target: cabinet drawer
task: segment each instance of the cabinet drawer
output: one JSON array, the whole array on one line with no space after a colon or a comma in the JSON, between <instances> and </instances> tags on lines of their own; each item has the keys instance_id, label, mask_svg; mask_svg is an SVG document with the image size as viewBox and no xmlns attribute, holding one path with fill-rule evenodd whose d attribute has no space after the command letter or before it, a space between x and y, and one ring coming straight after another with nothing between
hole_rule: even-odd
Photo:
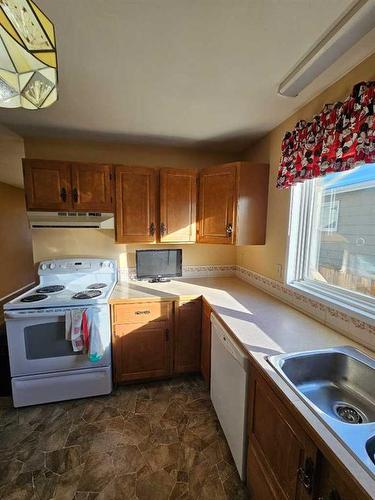
<instances>
[{"instance_id":1,"label":"cabinet drawer","mask_svg":"<svg viewBox=\"0 0 375 500\"><path fill-rule=\"evenodd\" d=\"M172 303L168 302L143 302L141 303L132 303L116 305L114 307L114 323L120 323L124 324L133 323L147 323L151 321L166 321L170 318L172 310Z\"/></svg>"}]
</instances>

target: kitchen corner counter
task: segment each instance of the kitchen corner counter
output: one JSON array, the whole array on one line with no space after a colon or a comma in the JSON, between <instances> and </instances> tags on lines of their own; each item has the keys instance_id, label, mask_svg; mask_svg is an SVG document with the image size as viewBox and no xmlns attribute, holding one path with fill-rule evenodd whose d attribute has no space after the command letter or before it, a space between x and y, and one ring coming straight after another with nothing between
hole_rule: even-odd
<instances>
[{"instance_id":1,"label":"kitchen corner counter","mask_svg":"<svg viewBox=\"0 0 375 500\"><path fill-rule=\"evenodd\" d=\"M269 364L265 358L269 355L320 349L337 346L348 345L356 347L373 357L372 352L333 330L254 287L235 277L219 277L217 278L198 278L173 280L167 283L152 283L137 281L127 281L119 282L112 293L109 303L137 302L153 300L178 300L182 298L193 298L203 296L219 319L237 342L264 373L278 387L324 442L346 467L359 483L370 495L375 493L375 481L361 466L322 422Z\"/></svg>"}]
</instances>

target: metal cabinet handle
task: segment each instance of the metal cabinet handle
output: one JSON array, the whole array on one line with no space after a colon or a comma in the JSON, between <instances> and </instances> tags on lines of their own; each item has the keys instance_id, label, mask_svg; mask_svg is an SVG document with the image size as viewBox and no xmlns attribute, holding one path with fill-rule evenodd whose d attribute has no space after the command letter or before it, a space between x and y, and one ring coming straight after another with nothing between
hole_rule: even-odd
<instances>
[{"instance_id":1,"label":"metal cabinet handle","mask_svg":"<svg viewBox=\"0 0 375 500\"><path fill-rule=\"evenodd\" d=\"M60 196L62 201L65 202L66 202L67 196L67 192L65 187L63 187L62 189L61 187Z\"/></svg>"},{"instance_id":2,"label":"metal cabinet handle","mask_svg":"<svg viewBox=\"0 0 375 500\"><path fill-rule=\"evenodd\" d=\"M165 224L163 223L161 223L160 226L160 232L161 236L165 236L163 235L167 233L167 228Z\"/></svg>"},{"instance_id":3,"label":"metal cabinet handle","mask_svg":"<svg viewBox=\"0 0 375 500\"><path fill-rule=\"evenodd\" d=\"M77 188L73 188L73 200L76 204L78 201L78 192Z\"/></svg>"},{"instance_id":4,"label":"metal cabinet handle","mask_svg":"<svg viewBox=\"0 0 375 500\"><path fill-rule=\"evenodd\" d=\"M138 315L146 315L150 314L151 311L149 310L146 310L142 311L135 311L135 314Z\"/></svg>"},{"instance_id":5,"label":"metal cabinet handle","mask_svg":"<svg viewBox=\"0 0 375 500\"><path fill-rule=\"evenodd\" d=\"M297 476L299 481L309 493L312 491L314 476L314 464L311 458L306 458L303 468L302 466L297 469Z\"/></svg>"},{"instance_id":6,"label":"metal cabinet handle","mask_svg":"<svg viewBox=\"0 0 375 500\"><path fill-rule=\"evenodd\" d=\"M152 237L155 233L155 224L153 223L151 223L149 228L149 232Z\"/></svg>"},{"instance_id":7,"label":"metal cabinet handle","mask_svg":"<svg viewBox=\"0 0 375 500\"><path fill-rule=\"evenodd\" d=\"M233 228L231 223L228 223L226 227L226 235L229 239L231 237L233 232Z\"/></svg>"}]
</instances>

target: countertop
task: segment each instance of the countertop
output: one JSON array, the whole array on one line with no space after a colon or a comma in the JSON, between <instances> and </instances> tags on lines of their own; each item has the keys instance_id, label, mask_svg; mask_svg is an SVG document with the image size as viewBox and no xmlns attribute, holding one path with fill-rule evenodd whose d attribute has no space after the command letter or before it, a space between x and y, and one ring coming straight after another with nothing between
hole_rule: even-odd
<instances>
[{"instance_id":1,"label":"countertop","mask_svg":"<svg viewBox=\"0 0 375 500\"><path fill-rule=\"evenodd\" d=\"M375 481L361 466L312 411L266 361L265 356L269 355L326 348L335 346L350 345L358 348L370 355L375 355L346 337L241 280L233 277L222 277L218 278L184 278L164 283L150 283L142 281L127 281L119 282L112 293L110 303L114 304L126 301L163 300L176 300L180 298L191 298L203 296L213 310L235 339L264 372L268 375L337 456L367 492L375 496Z\"/></svg>"}]
</instances>

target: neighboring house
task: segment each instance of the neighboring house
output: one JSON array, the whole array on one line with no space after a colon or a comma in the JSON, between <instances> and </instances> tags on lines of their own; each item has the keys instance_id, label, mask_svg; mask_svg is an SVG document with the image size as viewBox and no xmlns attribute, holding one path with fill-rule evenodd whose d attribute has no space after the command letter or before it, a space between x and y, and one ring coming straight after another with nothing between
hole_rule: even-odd
<instances>
[{"instance_id":1,"label":"neighboring house","mask_svg":"<svg viewBox=\"0 0 375 500\"><path fill-rule=\"evenodd\" d=\"M367 165L343 174L339 180L332 180L328 176L322 184L323 188L321 215L321 240L319 256L319 271L330 283L339 284L343 280L352 282L352 289L366 289L366 293L375 294L375 229L374 225L375 213L375 165Z\"/></svg>"}]
</instances>

